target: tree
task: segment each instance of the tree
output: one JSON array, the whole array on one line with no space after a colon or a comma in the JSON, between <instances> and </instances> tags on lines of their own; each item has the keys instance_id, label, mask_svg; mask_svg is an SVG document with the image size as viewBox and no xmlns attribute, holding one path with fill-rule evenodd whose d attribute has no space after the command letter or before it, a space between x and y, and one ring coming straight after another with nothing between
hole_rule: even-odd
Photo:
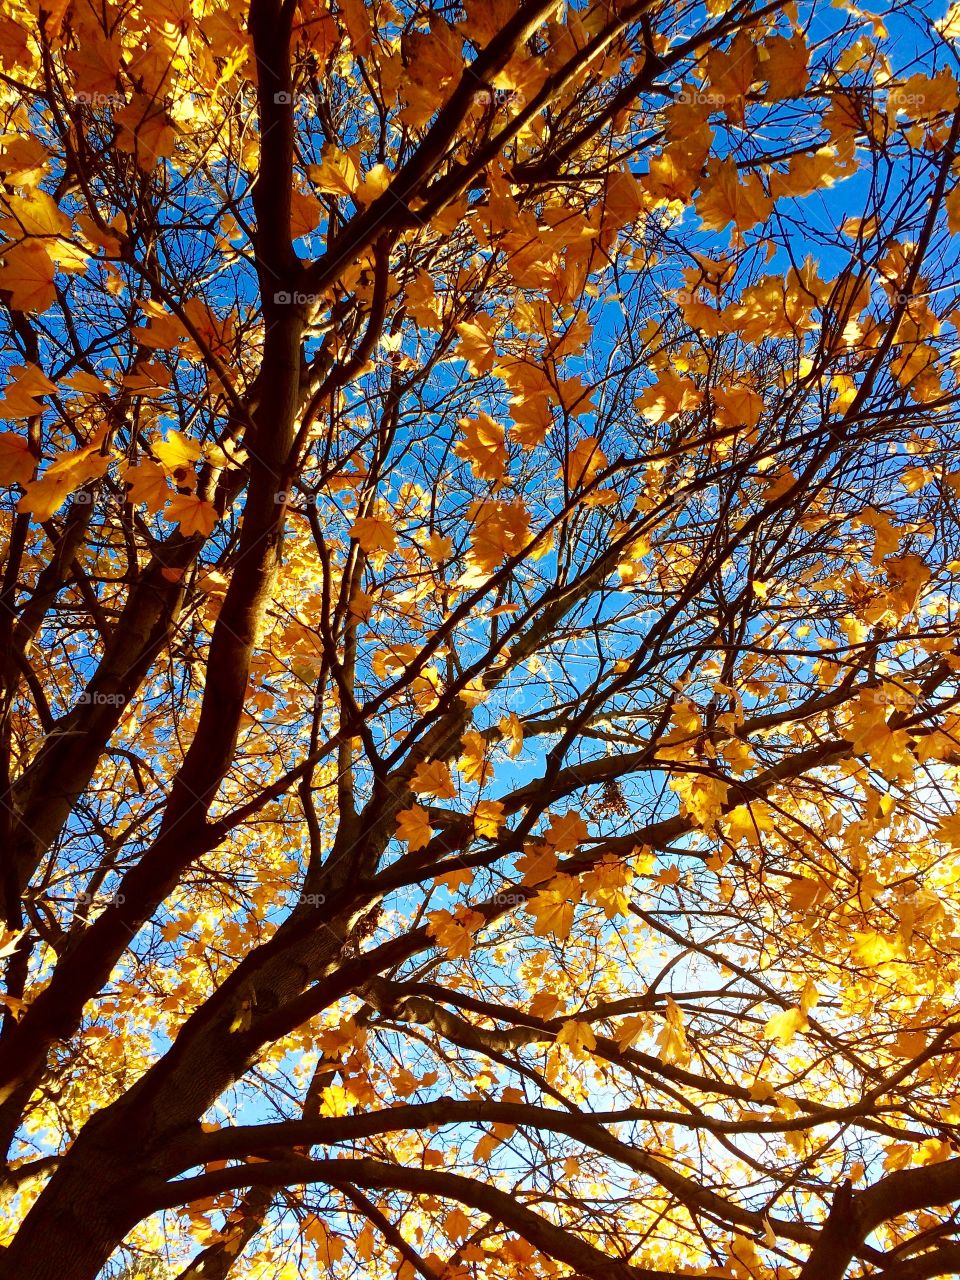
<instances>
[{"instance_id":1,"label":"tree","mask_svg":"<svg viewBox=\"0 0 960 1280\"><path fill-rule=\"evenodd\" d=\"M960 914L958 281L956 15L937 23L908 6L868 15L851 3L471 0L464 6L393 1L13 1L0 23L0 297L4 301L0 757L4 993L0 1061L4 1278L358 1276L435 1280L653 1280L661 1276L916 1280L960 1272Z\"/></svg>"}]
</instances>

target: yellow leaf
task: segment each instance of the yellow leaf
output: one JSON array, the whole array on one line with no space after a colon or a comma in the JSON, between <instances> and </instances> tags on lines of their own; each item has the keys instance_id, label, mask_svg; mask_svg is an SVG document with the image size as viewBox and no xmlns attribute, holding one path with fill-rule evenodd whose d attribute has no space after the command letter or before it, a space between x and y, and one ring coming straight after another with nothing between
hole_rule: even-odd
<instances>
[{"instance_id":1,"label":"yellow leaf","mask_svg":"<svg viewBox=\"0 0 960 1280\"><path fill-rule=\"evenodd\" d=\"M192 466L201 455L201 447L198 442L183 435L175 430L170 430L162 442L156 442L151 445L151 450L169 474Z\"/></svg>"},{"instance_id":2,"label":"yellow leaf","mask_svg":"<svg viewBox=\"0 0 960 1280\"><path fill-rule=\"evenodd\" d=\"M766 96L768 100L773 101L799 97L806 87L808 80L809 52L802 32L797 31L790 37L772 36L760 48L759 74L767 81L768 87Z\"/></svg>"},{"instance_id":3,"label":"yellow leaf","mask_svg":"<svg viewBox=\"0 0 960 1280\"><path fill-rule=\"evenodd\" d=\"M352 196L359 184L359 176L356 164L349 153L333 149L324 153L321 164L308 166L307 173L315 188L322 192L342 196Z\"/></svg>"},{"instance_id":4,"label":"yellow leaf","mask_svg":"<svg viewBox=\"0 0 960 1280\"><path fill-rule=\"evenodd\" d=\"M505 819L503 803L499 801L478 801L474 811L474 827L475 833L478 837L495 839Z\"/></svg>"},{"instance_id":5,"label":"yellow leaf","mask_svg":"<svg viewBox=\"0 0 960 1280\"><path fill-rule=\"evenodd\" d=\"M109 464L110 458L100 454L98 441L90 445L60 456L49 465L40 477L23 485L25 491L17 506L18 511L31 512L39 522L48 519L60 509L70 495L88 481L103 474Z\"/></svg>"},{"instance_id":6,"label":"yellow leaf","mask_svg":"<svg viewBox=\"0 0 960 1280\"><path fill-rule=\"evenodd\" d=\"M160 161L173 155L175 142L175 132L171 121L163 105L150 94L135 93L127 104L120 110L114 113L116 132L114 146L120 150L134 155L138 166L144 173L150 173Z\"/></svg>"},{"instance_id":7,"label":"yellow leaf","mask_svg":"<svg viewBox=\"0 0 960 1280\"><path fill-rule=\"evenodd\" d=\"M10 994L0 993L0 1004L6 1005L12 1014L15 1020L19 1020L27 1010L27 1003L23 1000Z\"/></svg>"},{"instance_id":8,"label":"yellow leaf","mask_svg":"<svg viewBox=\"0 0 960 1280\"><path fill-rule=\"evenodd\" d=\"M676 1063L682 1066L688 1064L690 1057L690 1051L685 1032L682 1010L671 997L667 997L663 1028L658 1038L659 1056L664 1063Z\"/></svg>"},{"instance_id":9,"label":"yellow leaf","mask_svg":"<svg viewBox=\"0 0 960 1280\"><path fill-rule=\"evenodd\" d=\"M789 1008L772 1015L766 1022L764 1028L764 1035L767 1039L776 1040L779 1045L784 1046L791 1042L798 1033L806 1029L808 1022L805 1012L798 1008Z\"/></svg>"},{"instance_id":10,"label":"yellow leaf","mask_svg":"<svg viewBox=\"0 0 960 1280\"><path fill-rule=\"evenodd\" d=\"M471 935L485 923L485 917L480 913L462 906L456 913L440 910L428 913L427 934L446 950L449 958L463 958L469 955L473 944Z\"/></svg>"},{"instance_id":11,"label":"yellow leaf","mask_svg":"<svg viewBox=\"0 0 960 1280\"><path fill-rule=\"evenodd\" d=\"M161 466L146 459L136 466L128 467L123 476L125 482L128 486L127 500L132 504L145 503L151 513L157 513L172 495L165 472Z\"/></svg>"},{"instance_id":12,"label":"yellow leaf","mask_svg":"<svg viewBox=\"0 0 960 1280\"><path fill-rule=\"evenodd\" d=\"M418 794L432 796L439 798L454 798L458 792L453 782L449 767L443 760L421 761L416 767L411 782L411 789Z\"/></svg>"},{"instance_id":13,"label":"yellow leaf","mask_svg":"<svg viewBox=\"0 0 960 1280\"><path fill-rule=\"evenodd\" d=\"M390 552L396 549L397 539L393 522L379 517L362 517L356 519L350 531L350 536L355 539L364 551L369 553Z\"/></svg>"},{"instance_id":14,"label":"yellow leaf","mask_svg":"<svg viewBox=\"0 0 960 1280\"><path fill-rule=\"evenodd\" d=\"M478 376L490 371L493 367L496 352L489 333L494 324L492 317L482 313L473 321L456 324L456 329L461 338L456 354L467 361L471 373Z\"/></svg>"},{"instance_id":15,"label":"yellow leaf","mask_svg":"<svg viewBox=\"0 0 960 1280\"><path fill-rule=\"evenodd\" d=\"M569 488L574 489L588 485L607 464L607 460L595 437L588 437L579 441L567 456L564 468L558 474L559 479L565 477Z\"/></svg>"},{"instance_id":16,"label":"yellow leaf","mask_svg":"<svg viewBox=\"0 0 960 1280\"><path fill-rule=\"evenodd\" d=\"M325 1116L338 1117L347 1115L355 1101L354 1097L343 1085L333 1084L323 1088L320 1093L320 1113Z\"/></svg>"},{"instance_id":17,"label":"yellow leaf","mask_svg":"<svg viewBox=\"0 0 960 1280\"><path fill-rule=\"evenodd\" d=\"M493 768L487 759L487 745L483 736L475 731L468 731L461 740L463 751L457 762L457 768L467 783L474 783L481 786L493 776Z\"/></svg>"},{"instance_id":18,"label":"yellow leaf","mask_svg":"<svg viewBox=\"0 0 960 1280\"><path fill-rule=\"evenodd\" d=\"M649 1016L641 1014L625 1018L619 1025L616 1032L616 1039L619 1046L622 1050L630 1049L649 1029L650 1025Z\"/></svg>"},{"instance_id":19,"label":"yellow leaf","mask_svg":"<svg viewBox=\"0 0 960 1280\"><path fill-rule=\"evenodd\" d=\"M507 716L502 718L499 722L499 727L503 736L503 740L507 742L507 755L512 759L516 759L522 749L524 733L522 724L516 713L512 712Z\"/></svg>"},{"instance_id":20,"label":"yellow leaf","mask_svg":"<svg viewBox=\"0 0 960 1280\"><path fill-rule=\"evenodd\" d=\"M516 867L524 885L533 886L542 883L553 875L558 863L556 851L548 845L527 845L524 854L517 860Z\"/></svg>"},{"instance_id":21,"label":"yellow leaf","mask_svg":"<svg viewBox=\"0 0 960 1280\"><path fill-rule=\"evenodd\" d=\"M861 965L872 967L902 956L903 952L900 938L884 936L873 930L854 932L854 944L851 950L851 957Z\"/></svg>"},{"instance_id":22,"label":"yellow leaf","mask_svg":"<svg viewBox=\"0 0 960 1280\"><path fill-rule=\"evenodd\" d=\"M17 484L25 485L31 481L36 465L36 460L30 451L27 438L12 432L1 432L0 437L0 484L7 485Z\"/></svg>"},{"instance_id":23,"label":"yellow leaf","mask_svg":"<svg viewBox=\"0 0 960 1280\"><path fill-rule=\"evenodd\" d=\"M170 498L167 506L163 513L163 518L173 523L178 523L182 534L187 537L197 534L207 537L211 534L218 520L217 511L213 504L192 494L183 495L176 494Z\"/></svg>"},{"instance_id":24,"label":"yellow leaf","mask_svg":"<svg viewBox=\"0 0 960 1280\"><path fill-rule=\"evenodd\" d=\"M0 418L7 419L28 418L42 413L44 408L42 402L34 397L55 393L57 388L42 372L36 365L30 364L24 366L13 366L9 372L17 375L5 390L4 396L0 403Z\"/></svg>"},{"instance_id":25,"label":"yellow leaf","mask_svg":"<svg viewBox=\"0 0 960 1280\"><path fill-rule=\"evenodd\" d=\"M788 883L787 890L791 907L795 911L804 911L814 904L825 891L825 886L820 882L800 876Z\"/></svg>"},{"instance_id":26,"label":"yellow leaf","mask_svg":"<svg viewBox=\"0 0 960 1280\"><path fill-rule=\"evenodd\" d=\"M575 1053L580 1054L591 1051L596 1048L596 1037L590 1025L585 1021L573 1019L565 1021L557 1035L555 1043L559 1046L566 1045Z\"/></svg>"},{"instance_id":27,"label":"yellow leaf","mask_svg":"<svg viewBox=\"0 0 960 1280\"><path fill-rule=\"evenodd\" d=\"M569 935L574 921L575 897L579 897L579 886L573 877L559 876L526 903L525 909L535 918L534 932L536 936L552 936L563 942Z\"/></svg>"},{"instance_id":28,"label":"yellow leaf","mask_svg":"<svg viewBox=\"0 0 960 1280\"><path fill-rule=\"evenodd\" d=\"M731 156L712 164L695 207L704 227L709 230L722 231L732 220L737 232L746 230L765 220L771 212L772 202L765 192L759 176L751 172L741 183L736 163Z\"/></svg>"},{"instance_id":29,"label":"yellow leaf","mask_svg":"<svg viewBox=\"0 0 960 1280\"><path fill-rule=\"evenodd\" d=\"M424 847L430 842L433 833L430 825L427 811L420 805L414 805L409 808L401 811L397 815L397 837L408 845L409 849L413 851Z\"/></svg>"},{"instance_id":30,"label":"yellow leaf","mask_svg":"<svg viewBox=\"0 0 960 1280\"><path fill-rule=\"evenodd\" d=\"M56 291L54 287L55 266L42 242L35 239L27 239L3 251L3 262L0 268L0 291L8 294L11 307L17 310L37 313L46 311L56 299Z\"/></svg>"},{"instance_id":31,"label":"yellow leaf","mask_svg":"<svg viewBox=\"0 0 960 1280\"><path fill-rule=\"evenodd\" d=\"M688 815L700 826L708 830L712 829L722 814L729 790L729 785L721 779L706 774L690 773L671 778L668 785L680 796L683 812Z\"/></svg>"},{"instance_id":32,"label":"yellow leaf","mask_svg":"<svg viewBox=\"0 0 960 1280\"><path fill-rule=\"evenodd\" d=\"M486 413L482 412L475 418L462 418L459 423L465 438L456 444L454 451L458 456L467 459L476 478L497 481L504 477L507 461L507 454L504 443L505 429Z\"/></svg>"},{"instance_id":33,"label":"yellow leaf","mask_svg":"<svg viewBox=\"0 0 960 1280\"><path fill-rule=\"evenodd\" d=\"M564 814L553 818L544 838L559 852L568 852L574 850L588 836L588 828L581 816L573 811L569 811Z\"/></svg>"},{"instance_id":34,"label":"yellow leaf","mask_svg":"<svg viewBox=\"0 0 960 1280\"><path fill-rule=\"evenodd\" d=\"M744 100L757 76L758 52L748 31L741 29L727 50L715 48L707 55L706 67L711 89L723 100L726 117L735 123L742 124L744 120Z\"/></svg>"},{"instance_id":35,"label":"yellow leaf","mask_svg":"<svg viewBox=\"0 0 960 1280\"><path fill-rule=\"evenodd\" d=\"M392 178L390 170L383 163L377 163L364 176L363 181L354 193L357 204L365 207L385 192Z\"/></svg>"},{"instance_id":36,"label":"yellow leaf","mask_svg":"<svg viewBox=\"0 0 960 1280\"><path fill-rule=\"evenodd\" d=\"M445 1218L442 1225L443 1232L451 1242L456 1243L468 1236L472 1229L471 1221L461 1209L455 1207Z\"/></svg>"},{"instance_id":37,"label":"yellow leaf","mask_svg":"<svg viewBox=\"0 0 960 1280\"><path fill-rule=\"evenodd\" d=\"M339 6L350 40L352 51L359 57L368 57L372 51L372 29L364 0L339 0Z\"/></svg>"}]
</instances>

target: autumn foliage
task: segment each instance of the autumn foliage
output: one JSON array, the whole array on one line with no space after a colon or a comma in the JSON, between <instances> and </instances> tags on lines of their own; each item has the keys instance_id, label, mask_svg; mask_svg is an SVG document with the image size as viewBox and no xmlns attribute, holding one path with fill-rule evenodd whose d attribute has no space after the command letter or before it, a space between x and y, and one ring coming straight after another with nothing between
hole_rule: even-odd
<instances>
[{"instance_id":1,"label":"autumn foliage","mask_svg":"<svg viewBox=\"0 0 960 1280\"><path fill-rule=\"evenodd\" d=\"M744 1280L917 1280L960 1273L960 87L960 13L801 0L9 0L0 19L0 908L0 1276L5 1280L293 1280L654 1280L673 1276Z\"/></svg>"}]
</instances>

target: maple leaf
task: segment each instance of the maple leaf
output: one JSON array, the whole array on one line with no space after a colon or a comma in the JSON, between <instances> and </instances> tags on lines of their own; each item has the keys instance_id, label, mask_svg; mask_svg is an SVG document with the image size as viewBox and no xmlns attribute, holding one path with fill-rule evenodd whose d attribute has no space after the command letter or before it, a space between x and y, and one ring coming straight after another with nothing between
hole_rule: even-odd
<instances>
[{"instance_id":1,"label":"maple leaf","mask_svg":"<svg viewBox=\"0 0 960 1280\"><path fill-rule=\"evenodd\" d=\"M106 470L111 458L101 452L102 430L85 446L58 456L36 479L24 484L24 494L18 504L18 510L32 513L39 522L48 519L59 510L73 492L92 479L100 477Z\"/></svg>"},{"instance_id":2,"label":"maple leaf","mask_svg":"<svg viewBox=\"0 0 960 1280\"><path fill-rule=\"evenodd\" d=\"M419 794L442 798L454 798L457 794L457 789L452 779L449 767L444 761L435 760L433 761L422 761L417 764L410 784L413 791Z\"/></svg>"},{"instance_id":3,"label":"maple leaf","mask_svg":"<svg viewBox=\"0 0 960 1280\"><path fill-rule=\"evenodd\" d=\"M466 907L460 907L455 914L445 910L434 911L427 914L427 933L441 947L445 949L449 958L454 959L468 956L473 946L472 934L485 924L485 916Z\"/></svg>"},{"instance_id":4,"label":"maple leaf","mask_svg":"<svg viewBox=\"0 0 960 1280\"><path fill-rule=\"evenodd\" d=\"M49 395L56 392L56 387L42 372L36 365L30 364L26 366L13 366L9 372L17 374L15 378L6 388L3 399L0 403L0 418L25 418L43 413L44 405L34 397L41 395Z\"/></svg>"},{"instance_id":5,"label":"maple leaf","mask_svg":"<svg viewBox=\"0 0 960 1280\"><path fill-rule=\"evenodd\" d=\"M618 1026L615 1037L619 1046L623 1050L632 1048L640 1038L650 1031L650 1020L649 1015L642 1014L625 1018Z\"/></svg>"},{"instance_id":6,"label":"maple leaf","mask_svg":"<svg viewBox=\"0 0 960 1280\"><path fill-rule=\"evenodd\" d=\"M693 380L679 375L669 369L660 373L655 384L646 388L640 396L636 398L635 404L645 418L654 423L668 421L699 406L704 396Z\"/></svg>"},{"instance_id":7,"label":"maple leaf","mask_svg":"<svg viewBox=\"0 0 960 1280\"><path fill-rule=\"evenodd\" d=\"M577 443L567 456L564 467L558 475L566 479L567 484L573 489L588 485L607 464L607 459L599 447L595 437L587 437Z\"/></svg>"},{"instance_id":8,"label":"maple leaf","mask_svg":"<svg viewBox=\"0 0 960 1280\"><path fill-rule=\"evenodd\" d=\"M804 91L808 82L809 51L802 32L796 31L789 37L771 36L759 48L760 58L758 72L768 83L766 97L772 101L799 97Z\"/></svg>"},{"instance_id":9,"label":"maple leaf","mask_svg":"<svg viewBox=\"0 0 960 1280\"><path fill-rule=\"evenodd\" d=\"M851 956L858 964L869 967L874 967L903 956L903 947L900 939L881 934L873 929L855 931L853 938L853 945L851 949Z\"/></svg>"},{"instance_id":10,"label":"maple leaf","mask_svg":"<svg viewBox=\"0 0 960 1280\"><path fill-rule=\"evenodd\" d=\"M346 1247L345 1241L329 1231L323 1221L314 1215L310 1215L304 1224L304 1233L306 1237L313 1245L318 1263L323 1267L328 1270L343 1257Z\"/></svg>"},{"instance_id":11,"label":"maple leaf","mask_svg":"<svg viewBox=\"0 0 960 1280\"><path fill-rule=\"evenodd\" d=\"M553 847L545 844L531 844L525 848L524 854L517 860L516 867L524 885L537 885L550 878L558 865L557 853Z\"/></svg>"},{"instance_id":12,"label":"maple leaf","mask_svg":"<svg viewBox=\"0 0 960 1280\"><path fill-rule=\"evenodd\" d=\"M512 759L516 759L522 751L524 735L522 723L516 713L511 712L505 717L501 718L499 725L503 739L507 744L507 755Z\"/></svg>"},{"instance_id":13,"label":"maple leaf","mask_svg":"<svg viewBox=\"0 0 960 1280\"><path fill-rule=\"evenodd\" d=\"M507 453L504 445L505 435L503 427L487 414L482 412L475 418L460 418L460 426L464 434L464 439L455 445L454 452L469 461L474 477L498 481L504 477L507 461Z\"/></svg>"},{"instance_id":14,"label":"maple leaf","mask_svg":"<svg viewBox=\"0 0 960 1280\"><path fill-rule=\"evenodd\" d=\"M630 889L633 878L633 871L620 860L608 856L601 860L594 869L581 878L583 891L588 900L601 907L607 920L611 920L620 915L628 915L630 903Z\"/></svg>"},{"instance_id":15,"label":"maple leaf","mask_svg":"<svg viewBox=\"0 0 960 1280\"><path fill-rule=\"evenodd\" d=\"M899 111L916 120L928 119L955 110L958 104L958 88L956 80L948 68L943 68L933 78L922 72L916 72L899 85L891 86L888 92L887 111L892 120Z\"/></svg>"},{"instance_id":16,"label":"maple leaf","mask_svg":"<svg viewBox=\"0 0 960 1280\"><path fill-rule=\"evenodd\" d=\"M502 802L493 800L478 801L474 809L474 828L476 835L482 838L496 838L505 819L504 806Z\"/></svg>"},{"instance_id":17,"label":"maple leaf","mask_svg":"<svg viewBox=\"0 0 960 1280\"><path fill-rule=\"evenodd\" d=\"M340 196L351 196L359 189L360 177L357 165L352 155L348 152L330 149L325 151L320 164L308 166L307 173L314 187L319 191Z\"/></svg>"},{"instance_id":18,"label":"maple leaf","mask_svg":"<svg viewBox=\"0 0 960 1280\"><path fill-rule=\"evenodd\" d=\"M534 935L539 936L552 936L562 941L568 938L574 921L575 903L580 895L580 885L574 877L558 876L551 880L549 884L525 903L525 910L535 918Z\"/></svg>"},{"instance_id":19,"label":"maple leaf","mask_svg":"<svg viewBox=\"0 0 960 1280\"><path fill-rule=\"evenodd\" d=\"M65 61L74 73L77 89L88 98L99 96L116 97L122 53L120 43L113 35L108 38L85 41L66 54Z\"/></svg>"},{"instance_id":20,"label":"maple leaf","mask_svg":"<svg viewBox=\"0 0 960 1280\"><path fill-rule=\"evenodd\" d=\"M350 530L350 536L356 540L366 553L382 558L397 548L397 539L394 525L387 519L375 516L356 518Z\"/></svg>"},{"instance_id":21,"label":"maple leaf","mask_svg":"<svg viewBox=\"0 0 960 1280\"><path fill-rule=\"evenodd\" d=\"M696 202L697 213L706 229L721 231L732 221L737 232L742 232L766 220L772 210L772 201L765 191L758 175L751 173L741 183L736 163L730 156L712 164Z\"/></svg>"},{"instance_id":22,"label":"maple leaf","mask_svg":"<svg viewBox=\"0 0 960 1280\"><path fill-rule=\"evenodd\" d=\"M715 420L718 427L732 427L741 426L751 429L757 425L764 409L764 401L758 393L748 386L738 385L718 389L713 393L717 408Z\"/></svg>"},{"instance_id":23,"label":"maple leaf","mask_svg":"<svg viewBox=\"0 0 960 1280\"><path fill-rule=\"evenodd\" d=\"M20 940L24 935L25 930L21 929L17 930L9 930L4 927L0 933L0 958L6 958L14 954L16 950Z\"/></svg>"},{"instance_id":24,"label":"maple leaf","mask_svg":"<svg viewBox=\"0 0 960 1280\"><path fill-rule=\"evenodd\" d=\"M19 1020L27 1010L28 1006L26 1001L9 993L0 993L0 1004L4 1005L10 1012L16 1020Z\"/></svg>"},{"instance_id":25,"label":"maple leaf","mask_svg":"<svg viewBox=\"0 0 960 1280\"><path fill-rule=\"evenodd\" d=\"M588 836L588 828L581 815L571 810L560 816L553 817L544 837L558 852L568 852L574 850Z\"/></svg>"},{"instance_id":26,"label":"maple leaf","mask_svg":"<svg viewBox=\"0 0 960 1280\"><path fill-rule=\"evenodd\" d=\"M406 843L411 852L424 847L429 844L433 834L427 811L421 806L416 804L397 813L397 838Z\"/></svg>"},{"instance_id":27,"label":"maple leaf","mask_svg":"<svg viewBox=\"0 0 960 1280\"><path fill-rule=\"evenodd\" d=\"M766 1022L764 1026L764 1036L768 1039L775 1040L782 1047L790 1043L798 1034L806 1029L808 1025L808 1020L805 1012L799 1008L788 1008L772 1015Z\"/></svg>"},{"instance_id":28,"label":"maple leaf","mask_svg":"<svg viewBox=\"0 0 960 1280\"><path fill-rule=\"evenodd\" d=\"M219 518L215 506L210 502L191 494L174 494L169 499L162 518L179 525L181 533L187 537L197 534L207 537L211 534Z\"/></svg>"},{"instance_id":29,"label":"maple leaf","mask_svg":"<svg viewBox=\"0 0 960 1280\"><path fill-rule=\"evenodd\" d=\"M125 470L123 477L128 487L127 500L135 504L144 503L152 514L158 512L172 495L164 468L146 458L140 463Z\"/></svg>"},{"instance_id":30,"label":"maple leaf","mask_svg":"<svg viewBox=\"0 0 960 1280\"><path fill-rule=\"evenodd\" d=\"M30 450L29 443L25 437L12 432L1 432L0 437L0 484L9 485L17 484L26 485L32 479L36 464L36 460Z\"/></svg>"},{"instance_id":31,"label":"maple leaf","mask_svg":"<svg viewBox=\"0 0 960 1280\"><path fill-rule=\"evenodd\" d=\"M147 173L151 172L162 159L171 157L174 153L175 135L174 127L164 107L150 95L135 93L127 104L113 115L117 130L114 145L120 150L133 154L140 169Z\"/></svg>"},{"instance_id":32,"label":"maple leaf","mask_svg":"<svg viewBox=\"0 0 960 1280\"><path fill-rule=\"evenodd\" d=\"M576 1054L585 1054L596 1048L596 1037L588 1022L582 1020L570 1019L564 1022L556 1037L555 1042L557 1046L567 1046Z\"/></svg>"},{"instance_id":33,"label":"maple leaf","mask_svg":"<svg viewBox=\"0 0 960 1280\"><path fill-rule=\"evenodd\" d=\"M83 270L88 261L88 254L74 242L70 220L66 217L50 194L40 188L9 199L10 218L4 221L4 229L11 239L18 240L23 236L42 240L44 249L56 266L65 271Z\"/></svg>"},{"instance_id":34,"label":"maple leaf","mask_svg":"<svg viewBox=\"0 0 960 1280\"><path fill-rule=\"evenodd\" d=\"M451 1242L456 1243L466 1238L472 1231L473 1225L469 1217L459 1208L455 1208L445 1215L442 1226L443 1232Z\"/></svg>"},{"instance_id":35,"label":"maple leaf","mask_svg":"<svg viewBox=\"0 0 960 1280\"><path fill-rule=\"evenodd\" d=\"M660 1059L665 1063L675 1063L684 1067L690 1060L691 1054L686 1035L682 1010L668 995L664 1012L664 1024L657 1040Z\"/></svg>"},{"instance_id":36,"label":"maple leaf","mask_svg":"<svg viewBox=\"0 0 960 1280\"><path fill-rule=\"evenodd\" d=\"M749 32L741 29L727 50L712 49L707 58L707 74L711 89L723 102L726 115L733 123L744 123L744 101L758 73L758 52Z\"/></svg>"},{"instance_id":37,"label":"maple leaf","mask_svg":"<svg viewBox=\"0 0 960 1280\"><path fill-rule=\"evenodd\" d=\"M491 339L490 332L494 327L493 317L481 313L475 320L458 323L456 329L460 337L457 354L467 361L470 372L477 377L493 369L496 352Z\"/></svg>"},{"instance_id":38,"label":"maple leaf","mask_svg":"<svg viewBox=\"0 0 960 1280\"><path fill-rule=\"evenodd\" d=\"M668 785L680 796L683 809L697 824L707 829L711 829L722 814L729 790L729 784L713 776L696 773L671 778Z\"/></svg>"},{"instance_id":39,"label":"maple leaf","mask_svg":"<svg viewBox=\"0 0 960 1280\"><path fill-rule=\"evenodd\" d=\"M56 299L56 291L54 286L55 266L43 243L35 239L27 239L2 251L3 257L0 267L0 290L8 294L11 306L18 310L28 312L45 312Z\"/></svg>"},{"instance_id":40,"label":"maple leaf","mask_svg":"<svg viewBox=\"0 0 960 1280\"><path fill-rule=\"evenodd\" d=\"M18 511L30 513L39 521L49 520L64 505L76 486L69 474L46 472L35 480L24 483L24 493L17 505Z\"/></svg>"},{"instance_id":41,"label":"maple leaf","mask_svg":"<svg viewBox=\"0 0 960 1280\"><path fill-rule=\"evenodd\" d=\"M173 474L181 470L191 468L201 455L201 447L199 443L175 430L167 431L165 440L151 443L151 451L158 459L168 473Z\"/></svg>"},{"instance_id":42,"label":"maple leaf","mask_svg":"<svg viewBox=\"0 0 960 1280\"><path fill-rule=\"evenodd\" d=\"M338 0L338 6L350 40L351 48L357 57L369 57L373 49L372 30L366 7L362 0Z\"/></svg>"},{"instance_id":43,"label":"maple leaf","mask_svg":"<svg viewBox=\"0 0 960 1280\"><path fill-rule=\"evenodd\" d=\"M457 762L457 769L463 776L465 782L481 786L493 776L493 765L489 762L487 745L483 736L475 731L468 731L461 740L463 751Z\"/></svg>"}]
</instances>

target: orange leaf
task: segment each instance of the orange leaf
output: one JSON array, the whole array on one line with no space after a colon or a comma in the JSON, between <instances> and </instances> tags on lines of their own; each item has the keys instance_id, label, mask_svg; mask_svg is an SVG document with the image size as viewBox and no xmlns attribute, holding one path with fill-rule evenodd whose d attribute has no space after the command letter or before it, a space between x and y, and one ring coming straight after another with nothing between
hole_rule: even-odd
<instances>
[{"instance_id":1,"label":"orange leaf","mask_svg":"<svg viewBox=\"0 0 960 1280\"><path fill-rule=\"evenodd\" d=\"M45 312L57 298L54 286L55 266L40 240L28 239L4 251L3 264L0 268L0 291L8 292L11 306L16 310L34 312Z\"/></svg>"},{"instance_id":2,"label":"orange leaf","mask_svg":"<svg viewBox=\"0 0 960 1280\"><path fill-rule=\"evenodd\" d=\"M397 813L397 838L406 843L412 852L429 844L433 834L427 812L422 806L416 804Z\"/></svg>"},{"instance_id":3,"label":"orange leaf","mask_svg":"<svg viewBox=\"0 0 960 1280\"><path fill-rule=\"evenodd\" d=\"M211 503L191 494L177 494L171 497L162 517L172 523L178 523L182 534L187 537L199 533L205 537L210 535L218 520L216 508Z\"/></svg>"}]
</instances>

